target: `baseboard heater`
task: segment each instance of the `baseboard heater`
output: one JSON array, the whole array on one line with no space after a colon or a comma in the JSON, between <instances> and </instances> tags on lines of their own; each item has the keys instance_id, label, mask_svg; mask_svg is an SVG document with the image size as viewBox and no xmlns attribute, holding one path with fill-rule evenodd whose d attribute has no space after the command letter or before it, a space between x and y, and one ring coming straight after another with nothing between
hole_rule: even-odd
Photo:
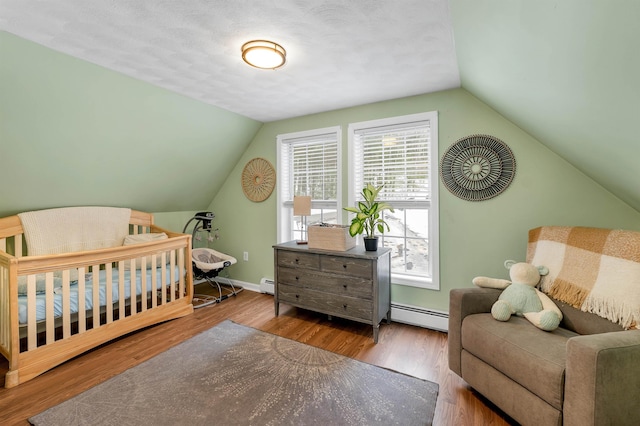
<instances>
[{"instance_id":1,"label":"baseboard heater","mask_svg":"<svg viewBox=\"0 0 640 426\"><path fill-rule=\"evenodd\" d=\"M449 316L447 312L432 310L420 307L402 304L392 303L391 306L391 317L393 321L414 325L445 332L448 332L448 320Z\"/></svg>"},{"instance_id":2,"label":"baseboard heater","mask_svg":"<svg viewBox=\"0 0 640 426\"><path fill-rule=\"evenodd\" d=\"M274 293L274 280L272 279L266 278L262 278L260 281L260 292L273 295Z\"/></svg>"}]
</instances>

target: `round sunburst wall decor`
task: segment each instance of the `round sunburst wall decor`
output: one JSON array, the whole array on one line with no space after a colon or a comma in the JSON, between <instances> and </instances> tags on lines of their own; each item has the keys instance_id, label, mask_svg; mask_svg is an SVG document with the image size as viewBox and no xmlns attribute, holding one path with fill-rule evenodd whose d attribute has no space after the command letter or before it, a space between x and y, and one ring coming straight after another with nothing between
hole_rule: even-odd
<instances>
[{"instance_id":1,"label":"round sunburst wall decor","mask_svg":"<svg viewBox=\"0 0 640 426\"><path fill-rule=\"evenodd\" d=\"M470 201L480 201L492 198L503 192L511 183L515 175L516 161L510 148L502 141L492 136L486 135L471 135L457 141L447 149L442 158L441 165L441 177L446 188L459 198Z\"/></svg>"},{"instance_id":2,"label":"round sunburst wall decor","mask_svg":"<svg viewBox=\"0 0 640 426\"><path fill-rule=\"evenodd\" d=\"M271 194L275 186L276 178L275 170L269 161L263 158L254 158L247 163L243 170L241 178L241 183L244 194L250 201L259 202L266 200Z\"/></svg>"}]
</instances>

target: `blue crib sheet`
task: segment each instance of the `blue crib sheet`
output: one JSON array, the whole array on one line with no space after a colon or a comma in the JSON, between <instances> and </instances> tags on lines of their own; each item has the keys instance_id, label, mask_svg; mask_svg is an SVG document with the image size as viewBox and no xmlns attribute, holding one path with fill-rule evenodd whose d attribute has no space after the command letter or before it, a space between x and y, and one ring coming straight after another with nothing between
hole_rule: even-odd
<instances>
[{"instance_id":1,"label":"blue crib sheet","mask_svg":"<svg viewBox=\"0 0 640 426\"><path fill-rule=\"evenodd\" d=\"M147 291L153 290L152 275L156 273L157 285L156 289L162 289L162 266L154 270L150 269L146 269L146 283ZM89 273L85 282L85 309L89 310L93 308L93 274ZM46 294L36 294L36 321L40 321L46 319ZM106 305L106 270L99 270L99 296L100 306ZM78 284L74 283L70 285L70 292L69 301L71 313L78 313ZM28 316L27 311L27 296L18 296L19 312L19 321L20 325L26 324ZM117 268L112 268L112 302L118 302L120 296L118 287L119 271ZM62 315L63 309L63 297L61 290L55 292L54 297L54 315L56 318ZM166 285L169 286L173 282L178 282L180 275L180 268L176 266L173 273L173 281L171 275L171 269L170 265L166 265ZM124 288L124 299L131 297L131 270L124 270L125 283ZM140 295L142 291L142 277L145 271L135 270L136 290L136 295Z\"/></svg>"}]
</instances>

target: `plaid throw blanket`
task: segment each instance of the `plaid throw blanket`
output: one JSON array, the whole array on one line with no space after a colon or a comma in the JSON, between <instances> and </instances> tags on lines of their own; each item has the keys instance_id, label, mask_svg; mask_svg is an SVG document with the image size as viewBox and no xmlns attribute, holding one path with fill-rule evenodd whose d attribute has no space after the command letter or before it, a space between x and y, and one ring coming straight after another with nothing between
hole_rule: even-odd
<instances>
[{"instance_id":1,"label":"plaid throw blanket","mask_svg":"<svg viewBox=\"0 0 640 426\"><path fill-rule=\"evenodd\" d=\"M530 231L527 252L527 262L548 267L550 272L543 279L540 285L542 291L557 300L564 302L585 312L593 313L621 325L626 329L640 328L640 232L581 227L568 227L550 226L537 228Z\"/></svg>"}]
</instances>

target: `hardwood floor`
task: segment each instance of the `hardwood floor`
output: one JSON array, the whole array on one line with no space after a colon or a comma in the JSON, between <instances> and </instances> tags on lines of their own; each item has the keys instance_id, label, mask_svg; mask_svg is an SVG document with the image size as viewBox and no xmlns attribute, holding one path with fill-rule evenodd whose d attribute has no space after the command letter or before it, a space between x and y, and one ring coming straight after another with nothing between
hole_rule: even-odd
<instances>
[{"instance_id":1,"label":"hardwood floor","mask_svg":"<svg viewBox=\"0 0 640 426\"><path fill-rule=\"evenodd\" d=\"M245 291L219 304L197 309L193 315L171 321L125 336L82 355L28 382L11 389L0 388L0 425L28 425L28 418L92 387L227 319L248 326L347 356L362 361L435 382L440 385L434 425L508 425L511 421L488 402L470 389L466 383L447 368L447 334L440 332L398 323L381 324L378 344L373 344L371 326L337 318L330 321L323 315L280 304L280 316L274 317L273 296ZM0 356L0 385L4 386L4 375L9 364Z\"/></svg>"}]
</instances>

